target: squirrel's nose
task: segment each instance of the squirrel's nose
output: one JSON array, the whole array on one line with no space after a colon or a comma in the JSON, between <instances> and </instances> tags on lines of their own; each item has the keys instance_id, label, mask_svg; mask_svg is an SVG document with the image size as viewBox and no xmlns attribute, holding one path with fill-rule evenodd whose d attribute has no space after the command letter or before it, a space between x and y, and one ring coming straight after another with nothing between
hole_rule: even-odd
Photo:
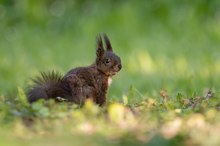
<instances>
[{"instance_id":1,"label":"squirrel's nose","mask_svg":"<svg viewBox=\"0 0 220 146\"><path fill-rule=\"evenodd\" d=\"M120 69L121 71L122 66L120 63L118 66L119 71Z\"/></svg>"}]
</instances>

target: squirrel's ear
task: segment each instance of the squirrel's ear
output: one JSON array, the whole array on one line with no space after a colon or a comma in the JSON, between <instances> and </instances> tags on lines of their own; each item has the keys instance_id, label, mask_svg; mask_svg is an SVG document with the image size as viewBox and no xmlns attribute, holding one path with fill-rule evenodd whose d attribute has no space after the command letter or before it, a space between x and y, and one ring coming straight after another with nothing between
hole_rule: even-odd
<instances>
[{"instance_id":1,"label":"squirrel's ear","mask_svg":"<svg viewBox=\"0 0 220 146\"><path fill-rule=\"evenodd\" d=\"M101 57L104 53L104 50L101 36L99 34L97 37L97 48L96 53L97 57Z\"/></svg>"},{"instance_id":2,"label":"squirrel's ear","mask_svg":"<svg viewBox=\"0 0 220 146\"><path fill-rule=\"evenodd\" d=\"M105 43L106 44L106 48L108 51L112 51L112 47L109 39L107 35L105 33L103 34Z\"/></svg>"}]
</instances>

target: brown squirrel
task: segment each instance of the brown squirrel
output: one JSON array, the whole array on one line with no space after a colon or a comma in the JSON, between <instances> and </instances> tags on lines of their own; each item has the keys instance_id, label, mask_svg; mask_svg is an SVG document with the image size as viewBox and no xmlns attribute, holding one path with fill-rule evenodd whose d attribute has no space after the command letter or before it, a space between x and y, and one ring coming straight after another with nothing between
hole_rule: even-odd
<instances>
[{"instance_id":1,"label":"brown squirrel","mask_svg":"<svg viewBox=\"0 0 220 146\"><path fill-rule=\"evenodd\" d=\"M66 100L70 102L73 102L77 104L82 104L86 99L90 98L99 105L103 105L106 101L106 95L109 84L111 77L120 71L122 67L120 57L113 53L113 50L109 39L106 34L102 34L106 45L106 51L103 46L102 38L99 34L97 37L96 62L91 65L87 67L78 67L71 70L63 77L57 72L41 73L41 75L35 79L33 79L34 85L28 90L27 94L27 98L30 103L34 102L40 99L54 99L58 101L62 100Z\"/></svg>"}]
</instances>

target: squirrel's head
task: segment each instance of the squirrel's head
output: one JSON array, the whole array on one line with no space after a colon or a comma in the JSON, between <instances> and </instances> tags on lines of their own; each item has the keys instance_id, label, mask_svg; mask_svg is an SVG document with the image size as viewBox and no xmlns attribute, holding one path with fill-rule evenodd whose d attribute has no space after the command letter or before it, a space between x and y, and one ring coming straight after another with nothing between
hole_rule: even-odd
<instances>
[{"instance_id":1,"label":"squirrel's head","mask_svg":"<svg viewBox=\"0 0 220 146\"><path fill-rule=\"evenodd\" d=\"M108 76L112 76L114 75L121 70L122 67L120 57L119 57L115 54L114 53L109 39L105 33L104 35L103 35L106 46L106 49L104 49L102 39L100 35L97 36L97 46L96 55L97 55L96 59L96 63L98 70L102 72L103 73Z\"/></svg>"}]
</instances>

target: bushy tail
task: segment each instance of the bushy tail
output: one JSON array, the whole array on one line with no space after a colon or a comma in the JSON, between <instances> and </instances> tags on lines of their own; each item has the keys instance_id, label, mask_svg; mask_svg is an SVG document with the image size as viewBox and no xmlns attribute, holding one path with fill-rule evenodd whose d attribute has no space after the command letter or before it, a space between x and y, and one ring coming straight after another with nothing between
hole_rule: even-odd
<instances>
[{"instance_id":1,"label":"bushy tail","mask_svg":"<svg viewBox=\"0 0 220 146\"><path fill-rule=\"evenodd\" d=\"M64 98L69 95L69 89L67 83L66 85L64 81L62 81L62 77L60 73L52 71L53 72L47 72L49 73L42 72L40 76L39 76L34 79L33 80L34 85L28 89L27 94L27 98L30 103L34 102L40 99L47 99L45 100L52 98L62 97Z\"/></svg>"}]
</instances>

